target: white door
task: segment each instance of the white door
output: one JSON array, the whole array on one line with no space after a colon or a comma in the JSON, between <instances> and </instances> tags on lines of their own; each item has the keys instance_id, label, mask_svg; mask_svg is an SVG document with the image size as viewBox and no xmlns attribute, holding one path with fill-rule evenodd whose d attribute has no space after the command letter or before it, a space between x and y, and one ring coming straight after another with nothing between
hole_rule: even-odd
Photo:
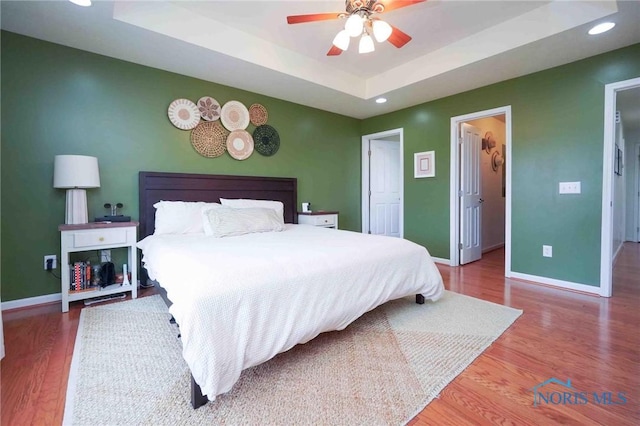
<instances>
[{"instance_id":1,"label":"white door","mask_svg":"<svg viewBox=\"0 0 640 426\"><path fill-rule=\"evenodd\" d=\"M482 255L481 234L482 212L481 205L483 201L481 197L480 167L481 137L479 129L463 122L461 126L460 167L460 188L459 192L460 200L460 264L465 264L480 259Z\"/></svg>"},{"instance_id":2,"label":"white door","mask_svg":"<svg viewBox=\"0 0 640 426\"><path fill-rule=\"evenodd\" d=\"M369 233L373 234L400 237L400 156L399 143L394 141L370 140L370 203L369 221L370 225Z\"/></svg>"}]
</instances>

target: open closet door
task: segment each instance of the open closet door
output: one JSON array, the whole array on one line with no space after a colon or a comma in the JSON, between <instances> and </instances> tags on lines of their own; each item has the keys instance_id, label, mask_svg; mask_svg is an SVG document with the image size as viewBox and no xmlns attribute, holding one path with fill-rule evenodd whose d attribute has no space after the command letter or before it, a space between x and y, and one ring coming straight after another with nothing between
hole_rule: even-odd
<instances>
[{"instance_id":1,"label":"open closet door","mask_svg":"<svg viewBox=\"0 0 640 426\"><path fill-rule=\"evenodd\" d=\"M400 146L399 142L379 140L370 140L370 233L395 237L400 237L400 204L401 200L400 187Z\"/></svg>"},{"instance_id":2,"label":"open closet door","mask_svg":"<svg viewBox=\"0 0 640 426\"><path fill-rule=\"evenodd\" d=\"M483 201L481 191L480 161L481 145L481 137L479 129L464 122L461 126L460 191L459 189L460 203L460 265L479 260L482 256L481 232L482 214L481 205Z\"/></svg>"}]
</instances>

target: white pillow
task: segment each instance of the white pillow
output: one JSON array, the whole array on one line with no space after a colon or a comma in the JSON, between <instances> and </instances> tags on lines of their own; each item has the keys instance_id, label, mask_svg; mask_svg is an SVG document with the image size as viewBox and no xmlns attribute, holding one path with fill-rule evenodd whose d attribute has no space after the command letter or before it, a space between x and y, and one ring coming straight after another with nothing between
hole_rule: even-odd
<instances>
[{"instance_id":1,"label":"white pillow","mask_svg":"<svg viewBox=\"0 0 640 426\"><path fill-rule=\"evenodd\" d=\"M284 224L280 222L278 214L274 209L264 208L234 208L222 207L218 208L206 209L202 211L205 234L210 236L221 237L241 235L250 233L279 231L283 231L285 228Z\"/></svg>"},{"instance_id":2,"label":"white pillow","mask_svg":"<svg viewBox=\"0 0 640 426\"><path fill-rule=\"evenodd\" d=\"M202 217L202 210L206 208L212 209L216 206L223 207L217 203L194 202L172 201L160 201L153 205L156 209L154 235L169 234L179 234L204 233Z\"/></svg>"},{"instance_id":3,"label":"white pillow","mask_svg":"<svg viewBox=\"0 0 640 426\"><path fill-rule=\"evenodd\" d=\"M276 210L280 219L282 224L284 225L284 205L281 201L264 200L242 199L228 199L220 198L220 203L224 206L236 208L267 208Z\"/></svg>"}]
</instances>

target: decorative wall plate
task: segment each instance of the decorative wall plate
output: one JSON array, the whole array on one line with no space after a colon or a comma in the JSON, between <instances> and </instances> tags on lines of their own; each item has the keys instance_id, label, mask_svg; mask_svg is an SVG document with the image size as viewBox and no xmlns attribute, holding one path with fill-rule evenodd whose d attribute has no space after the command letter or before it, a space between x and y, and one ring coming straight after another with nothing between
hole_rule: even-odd
<instances>
[{"instance_id":1,"label":"decorative wall plate","mask_svg":"<svg viewBox=\"0 0 640 426\"><path fill-rule=\"evenodd\" d=\"M268 113L266 109L263 105L255 103L257 104L252 104L249 108L250 122L256 126L258 126L266 124L268 119Z\"/></svg>"},{"instance_id":2,"label":"decorative wall plate","mask_svg":"<svg viewBox=\"0 0 640 426\"><path fill-rule=\"evenodd\" d=\"M208 121L214 121L220 119L221 109L219 102L213 98L208 96L204 96L199 99L197 103L197 106L200 112L202 119Z\"/></svg>"},{"instance_id":3,"label":"decorative wall plate","mask_svg":"<svg viewBox=\"0 0 640 426\"><path fill-rule=\"evenodd\" d=\"M172 124L176 127L183 130L189 130L195 128L201 120L200 112L195 103L187 99L175 99L170 105L168 109L168 116Z\"/></svg>"},{"instance_id":4,"label":"decorative wall plate","mask_svg":"<svg viewBox=\"0 0 640 426\"><path fill-rule=\"evenodd\" d=\"M231 131L246 129L250 122L249 113L246 107L241 102L235 101L227 101L222 108L220 118L224 127Z\"/></svg>"},{"instance_id":5,"label":"decorative wall plate","mask_svg":"<svg viewBox=\"0 0 640 426\"><path fill-rule=\"evenodd\" d=\"M221 125L219 121L202 121L196 128L191 131L191 141L192 145L197 152L204 157L213 158L221 156L226 151L226 140L229 134L229 132Z\"/></svg>"},{"instance_id":6,"label":"decorative wall plate","mask_svg":"<svg viewBox=\"0 0 640 426\"><path fill-rule=\"evenodd\" d=\"M278 151L280 143L280 138L276 129L268 125L260 125L253 131L253 138L256 151L265 156L272 156Z\"/></svg>"},{"instance_id":7,"label":"decorative wall plate","mask_svg":"<svg viewBox=\"0 0 640 426\"><path fill-rule=\"evenodd\" d=\"M226 143L227 150L234 159L243 160L249 157L253 153L254 147L254 142L251 134L244 130L234 130L228 135Z\"/></svg>"},{"instance_id":8,"label":"decorative wall plate","mask_svg":"<svg viewBox=\"0 0 640 426\"><path fill-rule=\"evenodd\" d=\"M495 141L492 131L487 131L484 138L482 138L482 149L485 150L489 154L494 147L496 146L496 139Z\"/></svg>"}]
</instances>

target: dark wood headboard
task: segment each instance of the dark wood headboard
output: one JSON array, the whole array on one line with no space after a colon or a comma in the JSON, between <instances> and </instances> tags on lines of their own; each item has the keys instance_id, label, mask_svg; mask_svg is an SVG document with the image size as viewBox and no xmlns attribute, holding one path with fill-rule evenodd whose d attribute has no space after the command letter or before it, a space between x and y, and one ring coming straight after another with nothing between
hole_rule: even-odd
<instances>
[{"instance_id":1,"label":"dark wood headboard","mask_svg":"<svg viewBox=\"0 0 640 426\"><path fill-rule=\"evenodd\" d=\"M296 207L297 203L297 178L289 178L195 174L154 172L139 172L139 205L140 239L153 234L155 227L155 209L153 205L159 201L192 201L219 202L220 198L239 198L282 201L284 205L284 219L286 223L297 223Z\"/></svg>"}]
</instances>

